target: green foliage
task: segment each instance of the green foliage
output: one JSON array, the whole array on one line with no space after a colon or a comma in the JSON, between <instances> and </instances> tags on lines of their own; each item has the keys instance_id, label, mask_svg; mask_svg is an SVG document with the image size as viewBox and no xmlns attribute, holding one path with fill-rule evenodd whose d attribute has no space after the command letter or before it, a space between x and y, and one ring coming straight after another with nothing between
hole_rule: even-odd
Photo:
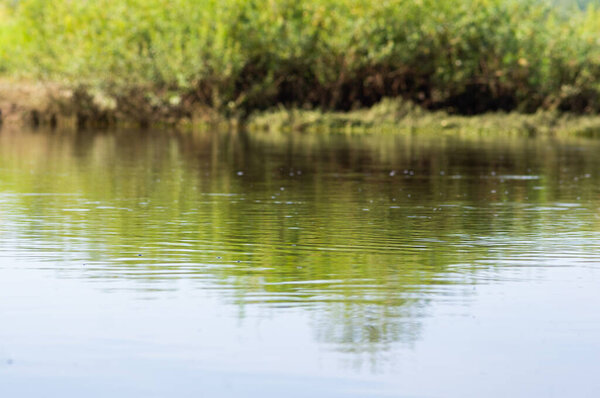
<instances>
[{"instance_id":1,"label":"green foliage","mask_svg":"<svg viewBox=\"0 0 600 398\"><path fill-rule=\"evenodd\" d=\"M493 0L390 0L378 2L363 0L127 0L119 1L101 0L21 0L17 3L5 2L0 11L0 71L100 89L118 99L121 104L144 103L148 112L160 107L176 107L188 112L199 103L227 112L263 109L279 104L342 110L374 104L384 97L404 96L425 106L469 113L497 109L535 110L540 107L579 111L600 110L600 12L591 6L585 11L574 10L567 15L539 1Z\"/></svg>"}]
</instances>

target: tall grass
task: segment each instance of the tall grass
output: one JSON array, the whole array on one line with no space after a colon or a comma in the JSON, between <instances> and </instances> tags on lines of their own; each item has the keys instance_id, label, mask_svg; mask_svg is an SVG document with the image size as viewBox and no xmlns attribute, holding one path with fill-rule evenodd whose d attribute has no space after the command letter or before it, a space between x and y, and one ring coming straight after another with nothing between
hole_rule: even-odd
<instances>
[{"instance_id":1,"label":"tall grass","mask_svg":"<svg viewBox=\"0 0 600 398\"><path fill-rule=\"evenodd\" d=\"M600 111L600 12L591 6L582 12L574 8L568 15L539 1L529 0L298 0L19 0L3 0L0 10L0 69L1 73L54 81L101 91L135 112L174 107L188 113L197 104L228 112L244 112L278 105L343 110L374 104L384 97L402 96L430 108L443 108L465 114L499 109L529 111L547 107L580 112Z\"/></svg>"}]
</instances>

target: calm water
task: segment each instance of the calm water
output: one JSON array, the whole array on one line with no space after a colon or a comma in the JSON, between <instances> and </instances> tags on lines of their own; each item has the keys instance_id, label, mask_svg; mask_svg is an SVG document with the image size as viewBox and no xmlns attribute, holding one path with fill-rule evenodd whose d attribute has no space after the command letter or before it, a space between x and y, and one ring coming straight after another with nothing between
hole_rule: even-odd
<instances>
[{"instance_id":1,"label":"calm water","mask_svg":"<svg viewBox=\"0 0 600 398\"><path fill-rule=\"evenodd\" d=\"M359 136L196 134L153 132L80 133L5 131L0 133L0 396L5 397L167 397L532 397L599 396L600 387L600 141L583 138L468 137L450 136Z\"/></svg>"}]
</instances>

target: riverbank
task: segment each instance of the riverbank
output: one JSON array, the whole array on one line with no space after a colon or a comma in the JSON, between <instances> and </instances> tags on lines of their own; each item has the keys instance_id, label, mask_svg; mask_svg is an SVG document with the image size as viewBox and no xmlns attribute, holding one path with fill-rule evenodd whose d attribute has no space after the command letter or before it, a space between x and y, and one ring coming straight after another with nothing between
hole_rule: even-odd
<instances>
[{"instance_id":1,"label":"riverbank","mask_svg":"<svg viewBox=\"0 0 600 398\"><path fill-rule=\"evenodd\" d=\"M140 100L134 105L134 96L128 96L127 100L110 96L97 89L79 87L75 89L68 84L24 80L0 79L0 123L5 127L40 127L81 129L88 128L104 128L121 126L148 127L155 125L186 126L200 126L206 124L222 123L228 121L223 115L205 106L195 105L189 108L183 104L168 104L154 105L147 101Z\"/></svg>"},{"instance_id":2,"label":"riverbank","mask_svg":"<svg viewBox=\"0 0 600 398\"><path fill-rule=\"evenodd\" d=\"M45 84L40 82L5 80L0 80L0 121L4 127L35 127L39 125L57 126L59 119L61 120L61 125L71 125L71 114L64 109L61 109L60 104L69 98L72 94L70 91L62 88L56 84Z\"/></svg>"},{"instance_id":3,"label":"riverbank","mask_svg":"<svg viewBox=\"0 0 600 398\"><path fill-rule=\"evenodd\" d=\"M496 133L500 132L531 135L544 134L550 135L557 134L591 135L600 134L600 115L578 115L571 113L562 113L554 111L541 111L532 114L496 112L470 116L448 114L443 111L428 111L409 102L397 99L385 99L371 108L347 112L329 112L282 109L254 114L249 118L247 125L249 130L274 131L278 130L291 131L365 133L374 132L395 132L399 131L412 132L429 132Z\"/></svg>"},{"instance_id":4,"label":"riverbank","mask_svg":"<svg viewBox=\"0 0 600 398\"><path fill-rule=\"evenodd\" d=\"M366 133L384 131L495 132L502 131L521 134L576 134L591 135L600 134L600 115L580 115L555 111L541 111L532 114L497 112L471 116L453 115L443 111L429 111L407 100L399 99L384 99L372 107L345 112L338 112L279 107L271 110L252 112L246 117L229 117L206 107L175 104L157 109L151 118L141 117L152 113L140 115L119 107L118 101L100 93L69 89L59 84L9 81L0 81L0 107L3 128L42 127L69 129L128 127L146 128L160 126L167 126L184 130L191 130L213 128L219 124L256 131L321 132L344 133Z\"/></svg>"},{"instance_id":5,"label":"riverbank","mask_svg":"<svg viewBox=\"0 0 600 398\"><path fill-rule=\"evenodd\" d=\"M0 78L58 82L73 92L53 103L62 103L61 114L75 114L75 124L111 124L115 119L132 120L144 125L166 121L173 123L183 119L203 119L214 112L225 119L246 119L252 115L279 107L340 112L373 107L385 98L401 98L430 111L466 115L494 112L532 113L546 111L592 114L600 112L600 9L564 9L544 0L392 0L381 2L354 0L234 0L191 2L186 0L74 1L25 0L0 3Z\"/></svg>"}]
</instances>

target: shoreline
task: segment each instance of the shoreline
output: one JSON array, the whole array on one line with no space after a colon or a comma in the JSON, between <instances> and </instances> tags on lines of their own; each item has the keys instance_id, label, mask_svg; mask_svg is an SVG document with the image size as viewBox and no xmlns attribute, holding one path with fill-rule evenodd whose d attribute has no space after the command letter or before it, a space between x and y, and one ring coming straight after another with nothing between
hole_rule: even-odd
<instances>
[{"instance_id":1,"label":"shoreline","mask_svg":"<svg viewBox=\"0 0 600 398\"><path fill-rule=\"evenodd\" d=\"M116 101L98 93L70 89L55 83L0 81L0 126L7 128L39 127L69 129L135 127L140 128L165 127L189 130L212 128L219 126L241 128L251 131L265 131L347 133L396 132L400 131L413 132L426 131L453 132L473 132L484 133L488 131L527 134L565 134L600 135L600 115L584 115L543 110L532 114L492 112L469 116L450 114L444 111L431 111L399 98L384 99L372 107L345 112L310 110L280 107L264 111L256 111L243 118L238 116L228 117L213 109L197 104L184 109L180 106L165 107L134 116L135 111L120 108Z\"/></svg>"}]
</instances>

